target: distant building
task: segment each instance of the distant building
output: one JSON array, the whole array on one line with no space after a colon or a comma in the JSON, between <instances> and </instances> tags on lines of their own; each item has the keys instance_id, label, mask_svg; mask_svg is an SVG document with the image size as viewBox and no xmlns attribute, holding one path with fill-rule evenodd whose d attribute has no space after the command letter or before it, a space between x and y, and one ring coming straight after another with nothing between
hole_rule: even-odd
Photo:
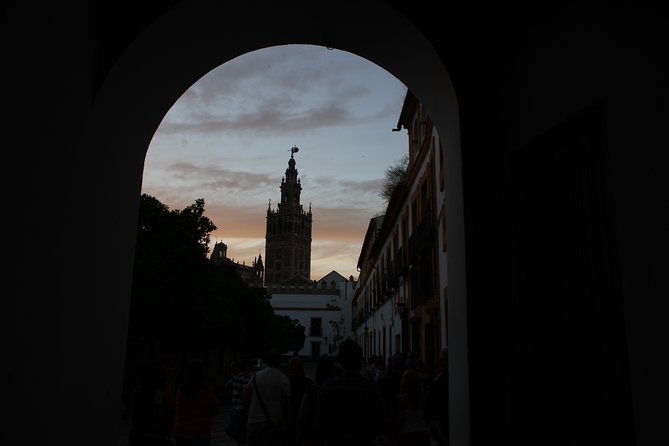
<instances>
[{"instance_id":1,"label":"distant building","mask_svg":"<svg viewBox=\"0 0 669 446\"><path fill-rule=\"evenodd\" d=\"M271 302L275 314L288 316L305 327L306 338L303 348L297 353L302 357L310 357L315 359L324 354L331 354L335 352L339 341L351 335L351 303L353 296L354 281L352 275L348 280L334 270L322 278L307 285L282 285L266 288L272 297Z\"/></svg>"},{"instance_id":2,"label":"distant building","mask_svg":"<svg viewBox=\"0 0 669 446\"><path fill-rule=\"evenodd\" d=\"M286 171L281 183L281 200L275 211L268 205L267 214L265 264L261 255L249 266L235 262L227 257L227 245L222 242L215 243L210 259L226 264L233 268L249 286L264 286L271 298L270 302L275 314L287 316L304 326L306 338L303 347L296 352L299 356L317 359L322 355L335 353L339 341L353 335L352 305L356 282L353 276L346 278L334 270L318 280L310 280L312 217L311 205L306 213L300 203L301 186L294 156L298 149L293 146Z\"/></svg>"},{"instance_id":3,"label":"distant building","mask_svg":"<svg viewBox=\"0 0 669 446\"><path fill-rule=\"evenodd\" d=\"M210 256L210 259L216 262L227 265L237 272L244 281L251 287L263 287L263 279L264 269L261 255L254 259L253 263L249 266L235 262L234 260L227 257L227 245L222 242L216 242Z\"/></svg>"},{"instance_id":4,"label":"distant building","mask_svg":"<svg viewBox=\"0 0 669 446\"><path fill-rule=\"evenodd\" d=\"M286 171L280 186L281 198L276 210L272 210L270 201L267 212L266 240L264 282L271 299L272 308L276 314L288 316L305 327L306 338L303 348L298 352L299 356L316 358L334 352L339 340L351 335L351 301L353 297L353 276L347 279L334 270L316 282L310 279L311 256L312 210L304 211L300 198L302 188L297 169L294 154L299 151L297 147L293 147Z\"/></svg>"},{"instance_id":5,"label":"distant building","mask_svg":"<svg viewBox=\"0 0 669 446\"><path fill-rule=\"evenodd\" d=\"M270 286L283 285L309 285L311 281L310 277L311 255L312 214L311 207L305 212L300 202L301 184L295 164L294 154L298 151L298 147L293 147L286 171L280 186L281 198L276 210L272 210L270 201L267 211L266 226L265 285Z\"/></svg>"}]
</instances>

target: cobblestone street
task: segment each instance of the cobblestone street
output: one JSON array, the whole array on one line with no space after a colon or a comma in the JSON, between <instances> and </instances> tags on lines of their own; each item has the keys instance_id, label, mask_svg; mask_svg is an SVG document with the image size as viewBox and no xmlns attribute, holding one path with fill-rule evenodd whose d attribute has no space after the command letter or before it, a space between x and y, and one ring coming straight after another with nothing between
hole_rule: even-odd
<instances>
[{"instance_id":1,"label":"cobblestone street","mask_svg":"<svg viewBox=\"0 0 669 446\"><path fill-rule=\"evenodd\" d=\"M212 426L212 439L211 446L237 446L237 442L228 436L224 429L229 415L230 407L229 405L223 405L221 408L221 412L214 418Z\"/></svg>"},{"instance_id":2,"label":"cobblestone street","mask_svg":"<svg viewBox=\"0 0 669 446\"><path fill-rule=\"evenodd\" d=\"M226 424L230 409L230 405L222 405L219 414L214 417L212 425L212 435L211 446L237 446L237 442L230 438L224 430L225 424ZM127 417L121 417L120 432L120 439L119 446L128 446L128 435L130 428L130 419Z\"/></svg>"}]
</instances>

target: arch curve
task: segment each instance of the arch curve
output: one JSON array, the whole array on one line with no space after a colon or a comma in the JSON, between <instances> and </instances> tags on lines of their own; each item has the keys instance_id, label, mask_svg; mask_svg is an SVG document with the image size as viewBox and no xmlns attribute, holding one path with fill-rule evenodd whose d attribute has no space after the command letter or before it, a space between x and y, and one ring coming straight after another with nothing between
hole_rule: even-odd
<instances>
[{"instance_id":1,"label":"arch curve","mask_svg":"<svg viewBox=\"0 0 669 446\"><path fill-rule=\"evenodd\" d=\"M425 37L403 16L386 4L379 2L358 3L353 11L334 2L296 3L274 2L263 4L263 9L246 2L186 1L178 4L161 16L129 45L107 73L97 92L90 127L95 146L111 154L106 161L106 168L124 170L131 177L119 178L111 187L118 191L119 199L132 204L124 207L129 214L123 221L132 225L136 220L144 159L152 137L168 110L189 87L214 68L243 54L268 47L290 44L309 44L335 48L355 54L379 66L404 83L429 111L444 141L447 215L449 219L445 235L449 241L449 345L451 388L457 411L452 423L454 444L465 444L469 436L465 256L464 225L457 97L446 67ZM133 245L134 228L126 227L124 242Z\"/></svg>"}]
</instances>

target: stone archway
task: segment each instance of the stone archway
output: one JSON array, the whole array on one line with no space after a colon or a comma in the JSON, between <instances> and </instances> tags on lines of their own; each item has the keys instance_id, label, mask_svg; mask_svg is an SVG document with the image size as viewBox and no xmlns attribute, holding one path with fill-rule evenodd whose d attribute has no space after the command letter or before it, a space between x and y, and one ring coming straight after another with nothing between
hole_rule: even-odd
<instances>
[{"instance_id":1,"label":"stone archway","mask_svg":"<svg viewBox=\"0 0 669 446\"><path fill-rule=\"evenodd\" d=\"M126 175L113 177L108 187L112 192L116 218L124 223L116 241L127 247L123 252L129 264L134 246L134 233L144 158L153 134L167 111L184 91L210 70L244 53L272 46L296 43L334 47L361 56L385 69L405 84L430 112L445 144L445 174L446 178L449 252L448 272L449 282L449 349L451 372L452 441L456 444L467 444L469 436L466 303L464 227L460 161L458 107L452 83L445 67L426 39L403 17L384 4L357 6L355 11L346 10L335 4L302 7L284 4L267 4L262 11L243 4L221 4L217 2L185 2L164 14L141 35L114 64L98 90L89 133L92 145L103 153L105 169L123 171ZM122 289L129 290L131 277L127 268L119 279ZM121 303L121 314L126 315L129 307L129 293L125 293ZM125 357L122 351L114 354L114 358Z\"/></svg>"}]
</instances>

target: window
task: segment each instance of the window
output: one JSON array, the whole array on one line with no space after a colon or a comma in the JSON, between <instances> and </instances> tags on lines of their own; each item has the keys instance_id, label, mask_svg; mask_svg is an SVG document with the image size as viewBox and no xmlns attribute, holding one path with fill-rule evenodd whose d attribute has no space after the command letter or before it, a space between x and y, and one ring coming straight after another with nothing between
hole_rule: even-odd
<instances>
[{"instance_id":1,"label":"window","mask_svg":"<svg viewBox=\"0 0 669 446\"><path fill-rule=\"evenodd\" d=\"M413 351L420 352L421 350L421 327L419 321L411 322L411 348Z\"/></svg>"},{"instance_id":2,"label":"window","mask_svg":"<svg viewBox=\"0 0 669 446\"><path fill-rule=\"evenodd\" d=\"M386 357L386 358L390 358L393 354L393 348L392 344L393 336L393 329L392 325L388 327L388 338L390 341L388 345L388 350L389 348L388 354ZM384 342L385 344L385 339Z\"/></svg>"},{"instance_id":3,"label":"window","mask_svg":"<svg viewBox=\"0 0 669 446\"><path fill-rule=\"evenodd\" d=\"M311 356L313 359L317 359L320 358L320 342L311 342Z\"/></svg>"},{"instance_id":4,"label":"window","mask_svg":"<svg viewBox=\"0 0 669 446\"><path fill-rule=\"evenodd\" d=\"M309 335L312 336L322 336L322 318L316 317L312 317L310 321L310 330Z\"/></svg>"}]
</instances>

